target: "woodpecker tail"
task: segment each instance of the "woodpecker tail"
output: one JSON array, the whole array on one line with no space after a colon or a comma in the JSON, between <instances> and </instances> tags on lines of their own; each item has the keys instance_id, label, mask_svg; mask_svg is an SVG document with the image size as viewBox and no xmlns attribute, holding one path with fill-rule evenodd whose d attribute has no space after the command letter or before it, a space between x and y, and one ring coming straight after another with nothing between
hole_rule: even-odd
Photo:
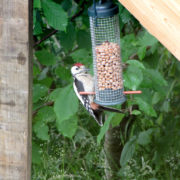
<instances>
[{"instance_id":1,"label":"woodpecker tail","mask_svg":"<svg viewBox=\"0 0 180 180\"><path fill-rule=\"evenodd\" d=\"M114 112L119 113L125 113L123 112L125 111L121 110L115 108L102 106L99 106L100 109L106 111Z\"/></svg>"},{"instance_id":2,"label":"woodpecker tail","mask_svg":"<svg viewBox=\"0 0 180 180\"><path fill-rule=\"evenodd\" d=\"M90 104L90 107L92 107L87 109L92 116L93 116L97 123L101 126L103 126L103 111L107 111L119 113L126 113L122 110L116 109L111 107L107 107L99 105L93 102Z\"/></svg>"},{"instance_id":3,"label":"woodpecker tail","mask_svg":"<svg viewBox=\"0 0 180 180\"><path fill-rule=\"evenodd\" d=\"M99 125L99 126L103 126L103 112L98 111L100 112L98 112L94 111L94 116L93 116L96 121Z\"/></svg>"}]
</instances>

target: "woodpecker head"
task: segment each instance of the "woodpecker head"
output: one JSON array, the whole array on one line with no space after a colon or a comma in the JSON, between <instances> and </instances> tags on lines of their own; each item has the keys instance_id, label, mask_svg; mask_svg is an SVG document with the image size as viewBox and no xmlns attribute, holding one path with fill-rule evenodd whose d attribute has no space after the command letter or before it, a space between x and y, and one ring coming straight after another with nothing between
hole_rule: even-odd
<instances>
[{"instance_id":1,"label":"woodpecker head","mask_svg":"<svg viewBox=\"0 0 180 180\"><path fill-rule=\"evenodd\" d=\"M71 68L71 72L74 77L79 74L85 74L89 71L88 70L84 65L80 63L78 63L74 64L75 65Z\"/></svg>"}]
</instances>

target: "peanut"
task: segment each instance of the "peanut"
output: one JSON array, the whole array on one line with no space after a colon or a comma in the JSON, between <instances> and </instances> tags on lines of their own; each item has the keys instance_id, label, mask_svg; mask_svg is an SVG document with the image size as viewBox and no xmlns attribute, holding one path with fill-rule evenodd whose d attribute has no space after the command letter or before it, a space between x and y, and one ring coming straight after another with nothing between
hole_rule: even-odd
<instances>
[{"instance_id":1,"label":"peanut","mask_svg":"<svg viewBox=\"0 0 180 180\"><path fill-rule=\"evenodd\" d=\"M123 88L122 71L121 63L120 50L120 46L116 43L106 41L101 44L102 45L96 46L96 66L97 70L98 86L99 90L111 89L114 90L121 89Z\"/></svg>"}]
</instances>

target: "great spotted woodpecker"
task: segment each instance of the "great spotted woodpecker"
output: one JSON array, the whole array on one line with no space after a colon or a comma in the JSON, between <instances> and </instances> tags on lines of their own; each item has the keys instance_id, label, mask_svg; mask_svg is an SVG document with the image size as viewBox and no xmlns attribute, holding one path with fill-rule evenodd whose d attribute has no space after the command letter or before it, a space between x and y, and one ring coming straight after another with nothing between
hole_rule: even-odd
<instances>
[{"instance_id":1,"label":"great spotted woodpecker","mask_svg":"<svg viewBox=\"0 0 180 180\"><path fill-rule=\"evenodd\" d=\"M100 126L103 126L103 112L104 110L113 112L122 113L122 111L120 110L109 107L104 107L106 106L99 105L94 102L94 95L80 95L79 92L94 92L94 80L92 76L88 73L88 69L82 64L80 63L76 63L71 69L71 73L74 79L73 87L76 94L79 99L83 105L90 114L96 121Z\"/></svg>"}]
</instances>

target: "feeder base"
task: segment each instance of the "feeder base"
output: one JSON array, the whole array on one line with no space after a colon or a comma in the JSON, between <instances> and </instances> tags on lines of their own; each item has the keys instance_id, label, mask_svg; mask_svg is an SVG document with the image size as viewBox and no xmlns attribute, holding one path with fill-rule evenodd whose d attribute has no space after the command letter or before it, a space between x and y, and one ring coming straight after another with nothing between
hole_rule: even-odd
<instances>
[{"instance_id":1,"label":"feeder base","mask_svg":"<svg viewBox=\"0 0 180 180\"><path fill-rule=\"evenodd\" d=\"M105 89L107 90L98 91L96 94L96 96L94 102L100 105L115 105L124 103L126 100L126 98L123 92L125 91L123 89L115 90Z\"/></svg>"}]
</instances>

